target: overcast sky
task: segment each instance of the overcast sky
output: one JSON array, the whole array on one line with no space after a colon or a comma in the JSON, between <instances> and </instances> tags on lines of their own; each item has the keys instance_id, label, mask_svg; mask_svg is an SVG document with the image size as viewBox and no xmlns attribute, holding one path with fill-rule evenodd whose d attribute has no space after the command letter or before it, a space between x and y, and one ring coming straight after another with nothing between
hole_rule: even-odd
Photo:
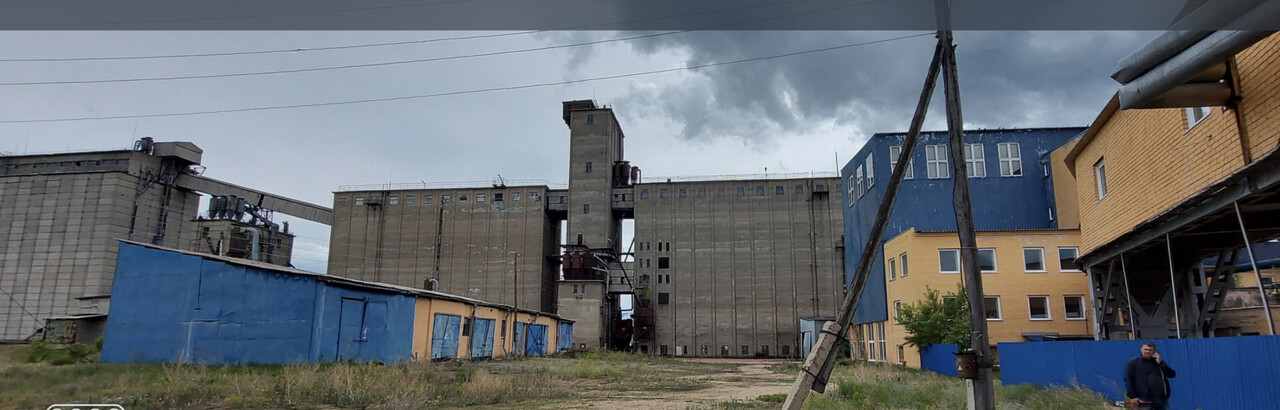
<instances>
[{"instance_id":1,"label":"overcast sky","mask_svg":"<svg viewBox=\"0 0 1280 410\"><path fill-rule=\"evenodd\" d=\"M627 137L626 155L647 177L837 171L872 133L906 131L936 41L929 32L888 32L542 32L532 33L366 32L0 32L0 96L0 152L16 154L130 147L136 139L148 136L158 141L191 141L203 149L207 176L327 206L340 185L422 182L489 181L496 177L567 183L568 131L561 118L561 100L591 99L614 108ZM1117 61L1156 35L1152 32L958 32L956 37L964 120L968 128L1087 126L1118 86L1109 77ZM293 263L301 269L325 271L329 227L279 215L298 234ZM427 97L363 103L208 114L50 122L14 122L89 117L119 117L417 97ZM398 63L360 68L159 81L150 79L307 69L375 63ZM943 129L940 88L925 128ZM180 55L229 52L224 56L97 60L84 58ZM315 48L377 44L414 41L410 44L310 51ZM844 46L832 50L723 65L717 64ZM493 55L401 64L396 62L493 53ZM11 61L22 59L74 59L69 61ZM276 53L244 53L274 50L301 50Z\"/></svg>"}]
</instances>

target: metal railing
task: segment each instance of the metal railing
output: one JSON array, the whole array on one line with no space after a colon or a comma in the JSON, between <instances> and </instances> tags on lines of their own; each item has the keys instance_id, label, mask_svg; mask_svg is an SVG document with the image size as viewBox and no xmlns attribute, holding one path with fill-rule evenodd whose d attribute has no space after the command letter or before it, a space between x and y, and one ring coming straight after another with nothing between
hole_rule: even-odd
<instances>
[{"instance_id":1,"label":"metal railing","mask_svg":"<svg viewBox=\"0 0 1280 410\"><path fill-rule=\"evenodd\" d=\"M818 172L812 171L811 172L795 173L772 173L750 174L707 175L685 176L660 176L652 177L646 176L642 178L641 183L686 182L724 181L743 180L771 180L792 179L815 178L839 178L839 173L832 171L822 171Z\"/></svg>"},{"instance_id":2,"label":"metal railing","mask_svg":"<svg viewBox=\"0 0 1280 410\"><path fill-rule=\"evenodd\" d=\"M340 185L337 191L341 192L362 191L422 190L437 189L470 189L493 188L498 189L515 187L544 186L550 189L568 189L568 183L552 183L545 180L533 179L525 180L485 181L428 182L379 184L349 185Z\"/></svg>"}]
</instances>

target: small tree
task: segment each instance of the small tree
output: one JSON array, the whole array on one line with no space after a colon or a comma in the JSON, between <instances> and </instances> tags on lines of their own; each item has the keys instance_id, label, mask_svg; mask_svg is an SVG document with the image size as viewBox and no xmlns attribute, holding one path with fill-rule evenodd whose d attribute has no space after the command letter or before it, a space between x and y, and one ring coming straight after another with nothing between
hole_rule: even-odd
<instances>
[{"instance_id":1,"label":"small tree","mask_svg":"<svg viewBox=\"0 0 1280 410\"><path fill-rule=\"evenodd\" d=\"M943 296L936 290L927 287L923 298L917 302L902 306L899 313L899 321L908 334L905 342L923 349L935 344L951 343L963 348L968 346L970 338L969 313L965 290L959 285L956 292L950 292Z\"/></svg>"}]
</instances>

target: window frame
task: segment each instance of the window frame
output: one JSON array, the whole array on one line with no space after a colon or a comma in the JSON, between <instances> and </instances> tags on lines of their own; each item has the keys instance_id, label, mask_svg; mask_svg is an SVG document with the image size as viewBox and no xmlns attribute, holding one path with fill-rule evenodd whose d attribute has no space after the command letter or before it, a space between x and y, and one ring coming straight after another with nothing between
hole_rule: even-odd
<instances>
[{"instance_id":1,"label":"window frame","mask_svg":"<svg viewBox=\"0 0 1280 410\"><path fill-rule=\"evenodd\" d=\"M927 179L945 179L950 178L949 167L949 161L946 144L938 144L934 145L926 145ZM938 171L935 175L935 165Z\"/></svg>"},{"instance_id":2,"label":"window frame","mask_svg":"<svg viewBox=\"0 0 1280 410\"><path fill-rule=\"evenodd\" d=\"M1045 257L1044 247L1023 247L1024 272L1029 273L1047 273L1047 261ZM1039 253L1041 269L1037 270L1028 268L1029 262L1027 258L1027 251L1038 251Z\"/></svg>"},{"instance_id":3,"label":"window frame","mask_svg":"<svg viewBox=\"0 0 1280 410\"><path fill-rule=\"evenodd\" d=\"M1188 107L1183 109L1186 120L1186 130L1189 131L1204 121L1212 112L1212 107ZM1194 115L1203 111L1203 115L1198 116Z\"/></svg>"},{"instance_id":4,"label":"window frame","mask_svg":"<svg viewBox=\"0 0 1280 410\"><path fill-rule=\"evenodd\" d=\"M1093 166L1095 173L1095 187L1097 194L1097 199L1100 200L1104 199L1109 193L1107 185L1105 157L1101 157Z\"/></svg>"},{"instance_id":5,"label":"window frame","mask_svg":"<svg viewBox=\"0 0 1280 410\"><path fill-rule=\"evenodd\" d=\"M964 146L964 150L967 178L986 178L984 147L982 143L966 143Z\"/></svg>"},{"instance_id":6,"label":"window frame","mask_svg":"<svg viewBox=\"0 0 1280 410\"><path fill-rule=\"evenodd\" d=\"M981 273L998 273L998 254L995 248L978 248L978 266ZM992 264L992 269L988 270L984 270L982 264L982 255L983 251L990 251Z\"/></svg>"},{"instance_id":7,"label":"window frame","mask_svg":"<svg viewBox=\"0 0 1280 410\"><path fill-rule=\"evenodd\" d=\"M901 144L896 146L889 146L890 172L896 167L902 152L902 148ZM913 174L912 159L908 159L903 179L913 179Z\"/></svg>"},{"instance_id":8,"label":"window frame","mask_svg":"<svg viewBox=\"0 0 1280 410\"><path fill-rule=\"evenodd\" d=\"M1027 295L1028 305L1028 319L1031 321L1052 321L1051 304L1050 297L1047 295ZM1043 300L1044 312L1044 317L1038 318L1034 315L1032 301L1034 299Z\"/></svg>"},{"instance_id":9,"label":"window frame","mask_svg":"<svg viewBox=\"0 0 1280 410\"><path fill-rule=\"evenodd\" d=\"M904 278L908 276L907 254L904 252L899 255L899 257L901 268L901 272L900 277Z\"/></svg>"},{"instance_id":10,"label":"window frame","mask_svg":"<svg viewBox=\"0 0 1280 410\"><path fill-rule=\"evenodd\" d=\"M1082 321L1087 319L1087 309L1085 302L1085 295L1063 295L1064 319L1067 320L1078 320ZM1079 300L1079 307L1080 317L1072 317L1069 315L1070 309L1068 309L1067 300L1070 299L1075 299Z\"/></svg>"},{"instance_id":11,"label":"window frame","mask_svg":"<svg viewBox=\"0 0 1280 410\"><path fill-rule=\"evenodd\" d=\"M865 172L866 177L865 188L866 191L870 191L870 189L874 184L875 179L874 175L873 158L873 153L868 153L865 162L866 169Z\"/></svg>"},{"instance_id":12,"label":"window frame","mask_svg":"<svg viewBox=\"0 0 1280 410\"><path fill-rule=\"evenodd\" d=\"M939 264L939 270L940 274L960 274L962 269L960 255L960 250L956 248L938 248ZM950 258L954 261L955 270L944 270L942 262L944 252L954 253L954 258Z\"/></svg>"},{"instance_id":13,"label":"window frame","mask_svg":"<svg viewBox=\"0 0 1280 410\"><path fill-rule=\"evenodd\" d=\"M998 144L998 154L1001 171L1001 177L1021 177L1026 174L1023 167L1019 142L1003 142ZM1018 165L1016 174L1013 169L1014 164ZM1007 172L1005 164L1009 164Z\"/></svg>"},{"instance_id":14,"label":"window frame","mask_svg":"<svg viewBox=\"0 0 1280 410\"><path fill-rule=\"evenodd\" d=\"M895 300L893 303L894 312L894 316L893 316L895 325L901 323L901 317L900 313L902 305L900 300Z\"/></svg>"},{"instance_id":15,"label":"window frame","mask_svg":"<svg viewBox=\"0 0 1280 410\"><path fill-rule=\"evenodd\" d=\"M1064 266L1062 262L1062 251L1068 249L1072 250L1075 254L1075 257L1071 260L1077 260L1079 256L1079 248L1074 246L1069 247L1058 247L1058 256L1059 272L1083 272L1079 269L1078 269L1073 265L1068 265Z\"/></svg>"},{"instance_id":16,"label":"window frame","mask_svg":"<svg viewBox=\"0 0 1280 410\"><path fill-rule=\"evenodd\" d=\"M896 259L891 257L887 262L888 267L889 281L895 281L897 278Z\"/></svg>"},{"instance_id":17,"label":"window frame","mask_svg":"<svg viewBox=\"0 0 1280 410\"><path fill-rule=\"evenodd\" d=\"M855 190L856 194L853 198L860 198L863 193L863 180L864 178L863 167L860 163L855 170L856 175L855 186Z\"/></svg>"},{"instance_id":18,"label":"window frame","mask_svg":"<svg viewBox=\"0 0 1280 410\"><path fill-rule=\"evenodd\" d=\"M1001 296L997 295L984 295L984 310L988 317L985 319L988 321L1003 321ZM992 311L985 306L986 301L993 299L996 301L995 317L990 317Z\"/></svg>"}]
</instances>

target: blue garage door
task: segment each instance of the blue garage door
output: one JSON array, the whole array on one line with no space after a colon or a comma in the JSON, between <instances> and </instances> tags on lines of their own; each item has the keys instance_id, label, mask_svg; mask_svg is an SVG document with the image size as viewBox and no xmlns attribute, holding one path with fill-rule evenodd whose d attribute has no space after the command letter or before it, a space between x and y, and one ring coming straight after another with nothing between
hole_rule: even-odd
<instances>
[{"instance_id":1,"label":"blue garage door","mask_svg":"<svg viewBox=\"0 0 1280 410\"><path fill-rule=\"evenodd\" d=\"M542 356L547 354L547 325L527 325L525 337L525 350L524 354L531 356Z\"/></svg>"},{"instance_id":2,"label":"blue garage door","mask_svg":"<svg viewBox=\"0 0 1280 410\"><path fill-rule=\"evenodd\" d=\"M474 319L473 324L471 343L471 358L479 358L492 357L494 336L494 327L495 321L492 319Z\"/></svg>"},{"instance_id":3,"label":"blue garage door","mask_svg":"<svg viewBox=\"0 0 1280 410\"><path fill-rule=\"evenodd\" d=\"M557 326L557 352L568 350L573 348L573 339L572 337L573 323L559 323Z\"/></svg>"},{"instance_id":4,"label":"blue garage door","mask_svg":"<svg viewBox=\"0 0 1280 410\"><path fill-rule=\"evenodd\" d=\"M339 338L335 356L338 361L353 359L359 358L360 348L364 333L364 312L365 304L364 300L343 298L341 301L339 321Z\"/></svg>"},{"instance_id":5,"label":"blue garage door","mask_svg":"<svg viewBox=\"0 0 1280 410\"><path fill-rule=\"evenodd\" d=\"M436 313L434 317L432 328L433 333L432 342L431 357L433 360L457 358L457 355L460 325L461 320L460 316Z\"/></svg>"},{"instance_id":6,"label":"blue garage door","mask_svg":"<svg viewBox=\"0 0 1280 410\"><path fill-rule=\"evenodd\" d=\"M515 355L521 355L525 354L525 351L522 337L525 333L525 329L527 325L520 323L514 323L513 330L514 336L512 340L512 353Z\"/></svg>"}]
</instances>

